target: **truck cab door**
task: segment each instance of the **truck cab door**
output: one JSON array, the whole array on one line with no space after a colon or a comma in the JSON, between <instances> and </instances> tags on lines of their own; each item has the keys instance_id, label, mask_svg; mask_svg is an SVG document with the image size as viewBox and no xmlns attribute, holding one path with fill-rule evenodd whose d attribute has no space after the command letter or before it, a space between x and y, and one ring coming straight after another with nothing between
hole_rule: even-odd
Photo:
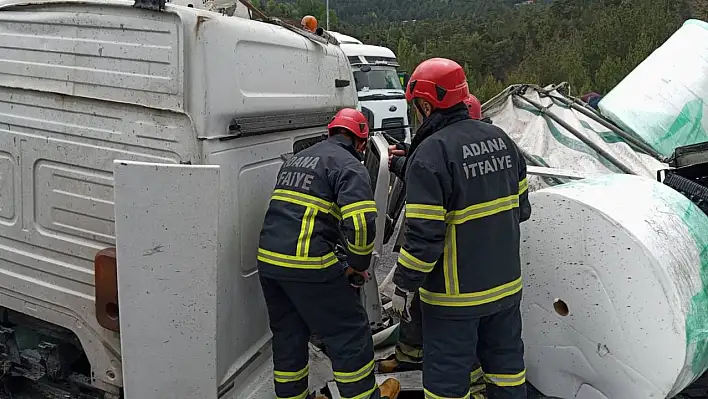
<instances>
[{"instance_id":1,"label":"truck cab door","mask_svg":"<svg viewBox=\"0 0 708 399\"><path fill-rule=\"evenodd\" d=\"M116 160L114 164L114 193L121 345L125 399L167 398L200 399L218 398L217 364L217 326L218 226L220 187L220 166L199 165L157 164Z\"/></svg>"},{"instance_id":2,"label":"truck cab door","mask_svg":"<svg viewBox=\"0 0 708 399\"><path fill-rule=\"evenodd\" d=\"M390 174L388 168L388 143L382 135L374 134L369 140L364 163L370 176L377 209L376 230L376 237L374 243L374 250L369 271L372 277L365 285L362 290L362 299L367 312L372 330L376 332L384 327L383 322L381 298L375 274L384 248L384 234L386 222L390 182Z\"/></svg>"}]
</instances>

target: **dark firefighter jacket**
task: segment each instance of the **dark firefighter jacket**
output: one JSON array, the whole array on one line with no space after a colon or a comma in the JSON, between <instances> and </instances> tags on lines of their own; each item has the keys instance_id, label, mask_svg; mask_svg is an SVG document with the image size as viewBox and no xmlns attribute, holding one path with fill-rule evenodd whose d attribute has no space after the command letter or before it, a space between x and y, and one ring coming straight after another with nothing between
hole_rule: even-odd
<instances>
[{"instance_id":1,"label":"dark firefighter jacket","mask_svg":"<svg viewBox=\"0 0 708 399\"><path fill-rule=\"evenodd\" d=\"M421 136L418 146L412 145L406 164L406 220L405 243L400 252L394 279L395 284L406 290L420 289L421 301L441 317L482 316L502 310L519 300L522 287L519 249L520 233L519 222L529 219L531 210L528 200L525 162L515 144L500 128L485 122L470 120L465 106L457 106L450 109L434 113L421 127L416 137Z\"/></svg>"},{"instance_id":2,"label":"dark firefighter jacket","mask_svg":"<svg viewBox=\"0 0 708 399\"><path fill-rule=\"evenodd\" d=\"M407 157L405 156L393 156L391 163L390 171L396 176L402 180L405 180L405 165ZM397 149L403 150L407 153L409 153L416 148L422 141L422 140L434 132L429 132L427 135L418 133L420 134L415 135L414 139L412 144L400 143L396 145ZM494 123L489 117L485 117L480 121L490 124Z\"/></svg>"},{"instance_id":3,"label":"dark firefighter jacket","mask_svg":"<svg viewBox=\"0 0 708 399\"><path fill-rule=\"evenodd\" d=\"M376 209L369 175L354 149L350 138L340 135L336 135L298 153L283 164L278 174L275 189L272 195L261 232L258 253L259 274L268 278L294 281L325 282L342 274L342 267L334 253L335 246L340 243L346 248L348 265L360 272L368 269L373 248L375 229Z\"/></svg>"}]
</instances>

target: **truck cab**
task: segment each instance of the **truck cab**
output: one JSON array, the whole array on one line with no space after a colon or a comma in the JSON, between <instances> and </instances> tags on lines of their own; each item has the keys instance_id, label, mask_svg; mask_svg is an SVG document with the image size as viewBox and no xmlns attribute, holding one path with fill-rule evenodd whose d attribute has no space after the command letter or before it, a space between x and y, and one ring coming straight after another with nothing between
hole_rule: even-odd
<instances>
[{"instance_id":1,"label":"truck cab","mask_svg":"<svg viewBox=\"0 0 708 399\"><path fill-rule=\"evenodd\" d=\"M210 11L199 5L117 0L0 0L0 36L13 45L0 46L0 327L0 397L17 379L81 398L168 399L273 398L268 318L259 283L256 256L260 229L280 165L293 154L325 138L327 123L340 108L359 106L350 63L340 46L278 21L266 23ZM377 182L377 198L385 198L379 215L384 215L388 180L385 139L372 139L377 156L366 163ZM375 284L368 287L372 312L380 308Z\"/></svg>"},{"instance_id":2,"label":"truck cab","mask_svg":"<svg viewBox=\"0 0 708 399\"><path fill-rule=\"evenodd\" d=\"M333 32L333 36L337 38L352 67L355 83L362 112L367 116L372 130L385 132L399 141L410 142L411 132L409 123L408 106L405 97L405 88L402 84L398 71L399 64L393 51L385 47L367 45L352 37L339 33Z\"/></svg>"}]
</instances>

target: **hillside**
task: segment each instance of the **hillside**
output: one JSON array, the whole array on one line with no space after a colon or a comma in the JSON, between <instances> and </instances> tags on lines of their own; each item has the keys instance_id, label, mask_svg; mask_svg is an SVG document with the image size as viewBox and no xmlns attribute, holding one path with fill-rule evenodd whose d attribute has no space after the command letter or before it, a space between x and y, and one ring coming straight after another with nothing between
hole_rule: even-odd
<instances>
[{"instance_id":1,"label":"hillside","mask_svg":"<svg viewBox=\"0 0 708 399\"><path fill-rule=\"evenodd\" d=\"M396 52L403 68L410 71L423 59L438 56L454 59L465 66L472 90L485 100L511 83L528 82L545 84L568 80L578 93L588 91L606 92L671 35L688 18L708 19L708 0L574 0L536 1L536 4L516 5L521 0L330 0L332 29L355 36L367 43L388 46ZM296 18L306 14L313 14L324 23L325 12L323 0L261 0L260 5L272 15Z\"/></svg>"}]
</instances>

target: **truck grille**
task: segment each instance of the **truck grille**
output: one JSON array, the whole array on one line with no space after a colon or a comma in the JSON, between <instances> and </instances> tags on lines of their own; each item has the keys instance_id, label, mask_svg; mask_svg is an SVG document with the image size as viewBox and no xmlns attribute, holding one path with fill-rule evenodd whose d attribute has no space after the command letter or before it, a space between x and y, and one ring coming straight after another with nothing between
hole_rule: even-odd
<instances>
[{"instance_id":1,"label":"truck grille","mask_svg":"<svg viewBox=\"0 0 708 399\"><path fill-rule=\"evenodd\" d=\"M382 120L382 130L396 139L402 142L405 138L404 118L387 118Z\"/></svg>"},{"instance_id":2,"label":"truck grille","mask_svg":"<svg viewBox=\"0 0 708 399\"><path fill-rule=\"evenodd\" d=\"M377 62L382 62L386 63L390 65L398 66L399 65L396 58L385 57L375 56L367 56L365 57L367 61L367 62L371 64L375 64Z\"/></svg>"}]
</instances>

